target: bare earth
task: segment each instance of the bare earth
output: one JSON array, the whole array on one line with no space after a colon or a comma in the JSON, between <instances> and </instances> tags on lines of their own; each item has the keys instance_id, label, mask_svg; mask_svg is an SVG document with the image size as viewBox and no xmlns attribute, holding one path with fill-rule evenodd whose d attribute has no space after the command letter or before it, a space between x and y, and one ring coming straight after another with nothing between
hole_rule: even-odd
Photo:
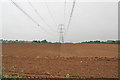
<instances>
[{"instance_id":1,"label":"bare earth","mask_svg":"<svg viewBox=\"0 0 120 80\"><path fill-rule=\"evenodd\" d=\"M19 72L24 71L24 74L35 75L40 75L39 77L43 76L46 77L46 76L49 77L65 77L66 74L70 74L70 77L82 77L91 78L89 77L98 78L117 78L118 76L118 45L116 44L61 44L53 43L55 44L49 43L50 44L32 43L3 43L2 46L2 54L3 62L2 60L3 65L5 68L5 73L7 73L11 71L11 67L15 65L16 65L14 73L18 73Z\"/></svg>"}]
</instances>

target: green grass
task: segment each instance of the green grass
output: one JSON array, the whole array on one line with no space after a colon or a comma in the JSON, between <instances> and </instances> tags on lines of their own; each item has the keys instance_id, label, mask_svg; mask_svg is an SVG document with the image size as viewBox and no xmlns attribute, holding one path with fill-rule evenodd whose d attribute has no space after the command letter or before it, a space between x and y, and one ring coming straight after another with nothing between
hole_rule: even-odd
<instances>
[{"instance_id":1,"label":"green grass","mask_svg":"<svg viewBox=\"0 0 120 80\"><path fill-rule=\"evenodd\" d=\"M3 80L23 80L23 75L21 74L25 72L23 71L19 72L19 75L14 75L13 73L15 70L16 65L11 67L11 71L7 74L2 74L5 72L5 68L3 67L2 66L2 71L1 78L0 79Z\"/></svg>"}]
</instances>

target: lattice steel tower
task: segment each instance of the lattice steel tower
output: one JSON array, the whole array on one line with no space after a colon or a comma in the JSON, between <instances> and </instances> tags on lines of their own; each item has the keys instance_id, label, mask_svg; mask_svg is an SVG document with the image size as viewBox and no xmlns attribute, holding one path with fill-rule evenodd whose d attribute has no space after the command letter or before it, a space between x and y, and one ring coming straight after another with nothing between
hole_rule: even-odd
<instances>
[{"instance_id":1,"label":"lattice steel tower","mask_svg":"<svg viewBox=\"0 0 120 80\"><path fill-rule=\"evenodd\" d=\"M63 24L59 24L58 28L59 26L59 41L60 43L64 43L64 25Z\"/></svg>"}]
</instances>

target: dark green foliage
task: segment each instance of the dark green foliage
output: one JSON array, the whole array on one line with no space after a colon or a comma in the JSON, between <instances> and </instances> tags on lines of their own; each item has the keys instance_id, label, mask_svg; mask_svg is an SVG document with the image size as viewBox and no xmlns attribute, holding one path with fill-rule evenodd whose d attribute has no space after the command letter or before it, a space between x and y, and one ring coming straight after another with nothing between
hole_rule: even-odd
<instances>
[{"instance_id":1,"label":"dark green foliage","mask_svg":"<svg viewBox=\"0 0 120 80\"><path fill-rule=\"evenodd\" d=\"M48 40L37 41L38 40L33 40L32 43L53 43L51 42L46 41Z\"/></svg>"},{"instance_id":2,"label":"dark green foliage","mask_svg":"<svg viewBox=\"0 0 120 80\"><path fill-rule=\"evenodd\" d=\"M111 44L120 44L120 40L118 40L114 41L114 40L102 41L97 40L95 41L90 41L80 42L83 43L98 43Z\"/></svg>"},{"instance_id":3,"label":"dark green foliage","mask_svg":"<svg viewBox=\"0 0 120 80\"><path fill-rule=\"evenodd\" d=\"M39 41L33 40L32 43L37 43Z\"/></svg>"},{"instance_id":4,"label":"dark green foliage","mask_svg":"<svg viewBox=\"0 0 120 80\"><path fill-rule=\"evenodd\" d=\"M48 41L46 40L42 40L41 43L48 43Z\"/></svg>"}]
</instances>

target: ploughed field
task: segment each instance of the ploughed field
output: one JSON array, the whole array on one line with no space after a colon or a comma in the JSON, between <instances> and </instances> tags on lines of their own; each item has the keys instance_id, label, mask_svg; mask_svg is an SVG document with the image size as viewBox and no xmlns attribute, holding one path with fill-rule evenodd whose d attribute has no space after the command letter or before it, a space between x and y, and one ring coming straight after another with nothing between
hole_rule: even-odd
<instances>
[{"instance_id":1,"label":"ploughed field","mask_svg":"<svg viewBox=\"0 0 120 80\"><path fill-rule=\"evenodd\" d=\"M116 44L72 44L68 43L64 44L54 43L3 43L2 46L2 64L5 69L4 74L11 72L11 67L15 65L13 73L18 73L22 71L25 73L23 74L34 76L32 75L39 77L54 77L52 78L58 77L62 78L66 76L66 74L70 74L70 77L82 77L91 78L89 77L98 78L117 78L118 76L118 45Z\"/></svg>"}]
</instances>

